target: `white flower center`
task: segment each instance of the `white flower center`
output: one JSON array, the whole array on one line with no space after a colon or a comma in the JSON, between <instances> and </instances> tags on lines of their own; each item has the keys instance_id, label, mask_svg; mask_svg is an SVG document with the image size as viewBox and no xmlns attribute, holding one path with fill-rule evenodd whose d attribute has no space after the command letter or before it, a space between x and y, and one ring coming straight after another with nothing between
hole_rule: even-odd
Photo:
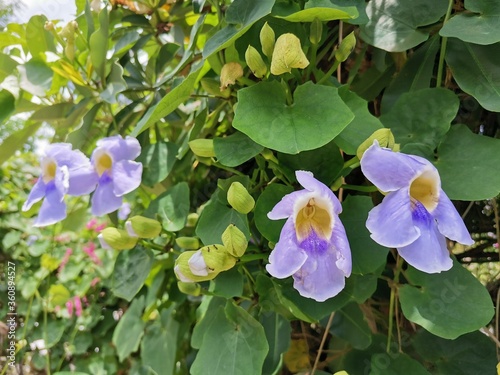
<instances>
[{"instance_id":1,"label":"white flower center","mask_svg":"<svg viewBox=\"0 0 500 375\"><path fill-rule=\"evenodd\" d=\"M295 226L297 238L300 242L309 237L312 230L320 237L326 240L330 239L333 225L332 220L332 216L330 213L332 209L327 203L320 199L313 197L308 197L305 202L298 202L299 204L296 211L295 220Z\"/></svg>"},{"instance_id":2,"label":"white flower center","mask_svg":"<svg viewBox=\"0 0 500 375\"><path fill-rule=\"evenodd\" d=\"M99 176L102 176L102 174L109 170L111 170L113 164L113 160L111 156L106 151L102 150L96 150L94 157L94 162L95 168Z\"/></svg>"},{"instance_id":3,"label":"white flower center","mask_svg":"<svg viewBox=\"0 0 500 375\"><path fill-rule=\"evenodd\" d=\"M46 157L48 158L44 158L41 162L42 172L42 178L43 180L46 184L55 179L57 169L57 165L53 158Z\"/></svg>"},{"instance_id":4,"label":"white flower center","mask_svg":"<svg viewBox=\"0 0 500 375\"><path fill-rule=\"evenodd\" d=\"M437 207L439 200L440 183L440 179L439 175L436 171L432 170L425 171L413 180L410 186L410 197L415 200L421 203L426 209L430 213Z\"/></svg>"}]
</instances>

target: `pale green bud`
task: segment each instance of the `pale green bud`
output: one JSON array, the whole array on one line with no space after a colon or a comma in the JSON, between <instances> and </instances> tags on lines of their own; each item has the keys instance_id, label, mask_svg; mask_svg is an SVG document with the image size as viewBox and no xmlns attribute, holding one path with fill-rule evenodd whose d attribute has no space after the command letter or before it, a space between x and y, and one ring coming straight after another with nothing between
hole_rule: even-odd
<instances>
[{"instance_id":1,"label":"pale green bud","mask_svg":"<svg viewBox=\"0 0 500 375\"><path fill-rule=\"evenodd\" d=\"M265 76L267 72L267 66L264 62L260 54L253 46L249 45L245 53L245 60L247 64L252 72L257 78L261 78Z\"/></svg>"},{"instance_id":2,"label":"pale green bud","mask_svg":"<svg viewBox=\"0 0 500 375\"><path fill-rule=\"evenodd\" d=\"M197 213L189 213L187 217L186 227L194 227L197 223L199 216Z\"/></svg>"},{"instance_id":3,"label":"pale green bud","mask_svg":"<svg viewBox=\"0 0 500 375\"><path fill-rule=\"evenodd\" d=\"M211 245L203 247L199 250L202 255L208 270L208 272L217 272L217 273L231 269L236 263L236 258L231 255L223 245Z\"/></svg>"},{"instance_id":4,"label":"pale green bud","mask_svg":"<svg viewBox=\"0 0 500 375\"><path fill-rule=\"evenodd\" d=\"M133 237L146 238L151 239L159 236L162 228L160 223L156 220L148 218L141 216L135 216L126 221L125 226L128 234Z\"/></svg>"},{"instance_id":5,"label":"pale green bud","mask_svg":"<svg viewBox=\"0 0 500 375\"><path fill-rule=\"evenodd\" d=\"M299 68L303 69L309 65L309 62L302 49L300 41L298 37L290 33L280 35L277 40L275 46L272 57L271 68L271 73L274 75L279 75L284 73L291 72L291 68Z\"/></svg>"},{"instance_id":6,"label":"pale green bud","mask_svg":"<svg viewBox=\"0 0 500 375\"><path fill-rule=\"evenodd\" d=\"M182 293L194 296L199 296L201 293L201 287L198 283L178 281L177 285L179 289Z\"/></svg>"},{"instance_id":7,"label":"pale green bud","mask_svg":"<svg viewBox=\"0 0 500 375\"><path fill-rule=\"evenodd\" d=\"M389 128L382 128L377 130L368 138L359 145L356 154L360 161L365 151L372 145L374 140L376 139L381 147L392 149L395 151L399 151L399 145L396 144L394 136L392 132Z\"/></svg>"},{"instance_id":8,"label":"pale green bud","mask_svg":"<svg viewBox=\"0 0 500 375\"><path fill-rule=\"evenodd\" d=\"M53 23L54 22L49 21L46 21L44 25L44 29L48 31L51 31L55 29L55 27Z\"/></svg>"},{"instance_id":9,"label":"pale green bud","mask_svg":"<svg viewBox=\"0 0 500 375\"><path fill-rule=\"evenodd\" d=\"M198 249L200 245L198 238L194 237L179 237L175 239L176 244L180 247L184 249L192 250L193 249Z\"/></svg>"},{"instance_id":10,"label":"pale green bud","mask_svg":"<svg viewBox=\"0 0 500 375\"><path fill-rule=\"evenodd\" d=\"M346 60L354 49L356 44L356 39L354 33L355 32L352 32L344 38L341 43L337 50L335 52L335 59L340 62L342 62Z\"/></svg>"},{"instance_id":11,"label":"pale green bud","mask_svg":"<svg viewBox=\"0 0 500 375\"><path fill-rule=\"evenodd\" d=\"M248 244L246 237L242 231L237 227L233 224L230 224L222 234L222 241L225 247L230 254L235 257L239 258L244 254Z\"/></svg>"},{"instance_id":12,"label":"pale green bud","mask_svg":"<svg viewBox=\"0 0 500 375\"><path fill-rule=\"evenodd\" d=\"M322 35L323 25L322 21L321 21L317 18L315 18L311 24L310 31L310 35L309 37L310 41L313 45L317 45L320 43Z\"/></svg>"},{"instance_id":13,"label":"pale green bud","mask_svg":"<svg viewBox=\"0 0 500 375\"><path fill-rule=\"evenodd\" d=\"M220 90L224 90L230 85L234 85L237 79L243 76L243 68L239 63L235 62L225 63L222 69L220 75L220 84L221 82Z\"/></svg>"},{"instance_id":14,"label":"pale green bud","mask_svg":"<svg viewBox=\"0 0 500 375\"><path fill-rule=\"evenodd\" d=\"M275 44L275 34L273 29L269 26L267 22L266 22L262 28L259 35L263 53L269 58L271 58L274 50Z\"/></svg>"},{"instance_id":15,"label":"pale green bud","mask_svg":"<svg viewBox=\"0 0 500 375\"><path fill-rule=\"evenodd\" d=\"M194 139L196 140L189 141L188 144L191 149L196 156L203 157L209 157L207 158L215 157L214 145L213 144L213 139Z\"/></svg>"},{"instance_id":16,"label":"pale green bud","mask_svg":"<svg viewBox=\"0 0 500 375\"><path fill-rule=\"evenodd\" d=\"M186 251L181 254L177 259L175 263L174 271L178 279L183 282L198 282L210 280L216 277L220 273L213 270L206 268L206 275L204 276L197 275L192 271L191 266L198 267L199 266L198 262L200 261L199 257L200 251ZM191 258L196 255L195 261L191 261ZM195 268L195 272L200 273L198 269L199 268Z\"/></svg>"},{"instance_id":17,"label":"pale green bud","mask_svg":"<svg viewBox=\"0 0 500 375\"><path fill-rule=\"evenodd\" d=\"M247 214L254 208L255 204L253 197L249 194L247 190L241 183L236 181L232 183L228 190L227 195L227 199L232 208L233 208L240 213Z\"/></svg>"},{"instance_id":18,"label":"pale green bud","mask_svg":"<svg viewBox=\"0 0 500 375\"><path fill-rule=\"evenodd\" d=\"M124 230L119 229L112 227L104 228L98 236L101 246L106 249L126 250L134 248L137 243L137 237L132 237Z\"/></svg>"}]
</instances>

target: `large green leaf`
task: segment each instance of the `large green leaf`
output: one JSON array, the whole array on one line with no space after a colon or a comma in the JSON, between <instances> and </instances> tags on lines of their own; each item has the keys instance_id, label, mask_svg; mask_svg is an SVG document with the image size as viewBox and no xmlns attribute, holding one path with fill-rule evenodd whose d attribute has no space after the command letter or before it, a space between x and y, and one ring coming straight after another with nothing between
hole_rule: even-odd
<instances>
[{"instance_id":1,"label":"large green leaf","mask_svg":"<svg viewBox=\"0 0 500 375\"><path fill-rule=\"evenodd\" d=\"M372 240L368 231L365 226L369 211L373 208L373 204L371 198L366 196L348 196L343 205L343 211L340 218L345 227L351 248L353 265L352 272L358 274L363 274L375 272L379 268L385 264L387 256L388 249L379 245Z\"/></svg>"},{"instance_id":2,"label":"large green leaf","mask_svg":"<svg viewBox=\"0 0 500 375\"><path fill-rule=\"evenodd\" d=\"M367 14L369 18L369 22L365 25L361 27L361 37L366 41L376 47L392 52L398 52L407 50L427 40L429 35L427 31L419 28L437 22L446 12L448 4L447 0L417 0L411 1L389 0L371 0L367 6Z\"/></svg>"},{"instance_id":3,"label":"large green leaf","mask_svg":"<svg viewBox=\"0 0 500 375\"><path fill-rule=\"evenodd\" d=\"M358 9L354 6L341 6L329 0L310 0L305 4L304 9L300 9L299 4L293 3L278 2L273 8L272 13L275 17L283 18L288 21L295 22L311 22L316 19L321 21L346 20L356 19L358 16Z\"/></svg>"},{"instance_id":4,"label":"large green leaf","mask_svg":"<svg viewBox=\"0 0 500 375\"><path fill-rule=\"evenodd\" d=\"M426 145L434 149L449 129L451 122L455 117L459 107L459 102L458 98L452 91L442 88L430 88L417 91L405 93L399 97L389 112L381 116L380 119L384 126L391 129L397 142L403 146L412 143L417 143Z\"/></svg>"},{"instance_id":5,"label":"large green leaf","mask_svg":"<svg viewBox=\"0 0 500 375\"><path fill-rule=\"evenodd\" d=\"M214 149L216 157L221 164L231 167L237 166L249 160L262 151L263 147L256 143L243 133L239 132L223 138L218 137L214 139Z\"/></svg>"},{"instance_id":6,"label":"large green leaf","mask_svg":"<svg viewBox=\"0 0 500 375\"><path fill-rule=\"evenodd\" d=\"M41 124L40 123L26 122L23 128L12 134L3 140L2 144L0 144L0 165L4 163L8 159L19 149L24 145L28 138L32 136L37 131Z\"/></svg>"},{"instance_id":7,"label":"large green leaf","mask_svg":"<svg viewBox=\"0 0 500 375\"><path fill-rule=\"evenodd\" d=\"M1 90L0 91L0 123L2 123L7 119L9 118L11 114L15 111L15 100L14 96L8 91L3 89Z\"/></svg>"},{"instance_id":8,"label":"large green leaf","mask_svg":"<svg viewBox=\"0 0 500 375\"><path fill-rule=\"evenodd\" d=\"M420 325L433 334L448 339L454 339L463 334L477 330L487 325L494 313L492 301L487 290L477 279L455 260L453 267L448 271L436 274L427 274L410 267L405 274L410 283L400 287L399 292L402 311L406 318L412 322Z\"/></svg>"},{"instance_id":9,"label":"large green leaf","mask_svg":"<svg viewBox=\"0 0 500 375\"><path fill-rule=\"evenodd\" d=\"M496 172L500 163L500 140L474 134L464 125L454 125L438 148L438 157L434 164L438 168L442 182L442 188L451 199L458 200L479 200L488 199L497 196L500 191L500 174Z\"/></svg>"},{"instance_id":10,"label":"large green leaf","mask_svg":"<svg viewBox=\"0 0 500 375\"><path fill-rule=\"evenodd\" d=\"M384 353L373 354L371 358L371 370L370 375L399 375L403 374L408 375L431 375L421 364L414 359L403 353L392 354Z\"/></svg>"},{"instance_id":11,"label":"large green leaf","mask_svg":"<svg viewBox=\"0 0 500 375\"><path fill-rule=\"evenodd\" d=\"M464 12L458 13L444 24L439 33L442 37L454 37L470 43L485 45L496 43L500 41L500 3L496 0L465 0L464 5L466 9L474 13Z\"/></svg>"},{"instance_id":12,"label":"large green leaf","mask_svg":"<svg viewBox=\"0 0 500 375\"><path fill-rule=\"evenodd\" d=\"M123 77L123 67L119 64L116 58L111 65L111 70L109 74L106 79L106 86L105 90L100 93L100 97L107 102L113 104L117 103L117 94L123 91L128 87Z\"/></svg>"},{"instance_id":13,"label":"large green leaf","mask_svg":"<svg viewBox=\"0 0 500 375\"><path fill-rule=\"evenodd\" d=\"M261 374L264 360L269 349L264 330L261 324L242 308L234 305L232 301L228 301L225 308L219 307L211 324L204 335L202 344L190 371L194 375L208 375L231 374L252 375Z\"/></svg>"},{"instance_id":14,"label":"large green leaf","mask_svg":"<svg viewBox=\"0 0 500 375\"><path fill-rule=\"evenodd\" d=\"M131 301L133 297L137 294L142 287L151 269L154 258L151 250L137 246L130 250L125 250L120 252L116 260L111 280L111 291L118 297Z\"/></svg>"},{"instance_id":15,"label":"large green leaf","mask_svg":"<svg viewBox=\"0 0 500 375\"><path fill-rule=\"evenodd\" d=\"M286 153L294 154L307 150L311 150L325 145L341 132L354 117L352 113L339 96L336 88L318 85L308 82L298 87L295 92L293 105L286 105L286 91L279 82L261 82L248 88L238 90L238 105L235 110L233 126L247 135L260 145Z\"/></svg>"},{"instance_id":16,"label":"large green leaf","mask_svg":"<svg viewBox=\"0 0 500 375\"><path fill-rule=\"evenodd\" d=\"M148 145L142 152L139 158L143 165L143 177L142 182L147 185L152 187L157 183L163 181L168 176L174 165L177 159L176 159L178 148L177 143L158 141L157 143Z\"/></svg>"},{"instance_id":17,"label":"large green leaf","mask_svg":"<svg viewBox=\"0 0 500 375\"><path fill-rule=\"evenodd\" d=\"M95 70L103 82L106 80L106 64L107 58L106 58L109 46L109 24L107 7L104 7L99 14L99 21L100 27L89 37L89 46L91 62Z\"/></svg>"},{"instance_id":18,"label":"large green leaf","mask_svg":"<svg viewBox=\"0 0 500 375\"><path fill-rule=\"evenodd\" d=\"M1 82L8 76L12 73L18 64L19 63L8 55L3 53L0 53L0 82Z\"/></svg>"},{"instance_id":19,"label":"large green leaf","mask_svg":"<svg viewBox=\"0 0 500 375\"><path fill-rule=\"evenodd\" d=\"M190 207L189 192L189 188L186 182L182 182L170 188L151 202L145 214L150 217L154 217L158 215L162 222L163 227L168 231L177 231L182 229L186 222Z\"/></svg>"},{"instance_id":20,"label":"large green leaf","mask_svg":"<svg viewBox=\"0 0 500 375\"><path fill-rule=\"evenodd\" d=\"M44 28L45 24L48 20L46 16L42 15L36 15L31 17L29 21L26 26L26 40L29 51L34 58L41 58L43 59L46 52L56 52L53 34Z\"/></svg>"},{"instance_id":21,"label":"large green leaf","mask_svg":"<svg viewBox=\"0 0 500 375\"><path fill-rule=\"evenodd\" d=\"M225 21L229 24L221 29L210 38L205 45L203 51L203 57L206 58L210 56L214 53L228 46L241 36L257 21L270 13L276 0L262 0L258 1L236 0L227 8Z\"/></svg>"},{"instance_id":22,"label":"large green leaf","mask_svg":"<svg viewBox=\"0 0 500 375\"><path fill-rule=\"evenodd\" d=\"M500 112L500 67L498 63L500 60L500 43L483 46L467 43L455 38L449 38L446 53L446 61L450 68L456 81L462 90L471 95L486 109L491 111Z\"/></svg>"},{"instance_id":23,"label":"large green leaf","mask_svg":"<svg viewBox=\"0 0 500 375\"><path fill-rule=\"evenodd\" d=\"M133 300L130 306L117 324L112 337L112 342L116 348L119 360L122 361L138 349L144 332L145 323L142 319L142 312L144 308L144 301L145 297L143 296Z\"/></svg>"},{"instance_id":24,"label":"large green leaf","mask_svg":"<svg viewBox=\"0 0 500 375\"><path fill-rule=\"evenodd\" d=\"M42 97L46 96L46 92L51 88L53 76L53 72L43 61L33 58L23 65L18 65L17 70L19 71L20 79L20 87L26 91L33 95Z\"/></svg>"},{"instance_id":25,"label":"large green leaf","mask_svg":"<svg viewBox=\"0 0 500 375\"><path fill-rule=\"evenodd\" d=\"M209 291L215 295L223 297L229 299L233 297L239 297L243 295L244 281L243 275L239 271L238 267L234 267L227 271L220 273L215 279L211 281Z\"/></svg>"},{"instance_id":26,"label":"large green leaf","mask_svg":"<svg viewBox=\"0 0 500 375\"><path fill-rule=\"evenodd\" d=\"M367 322L365 321L363 313L356 303L350 303L335 313L330 330L333 335L340 337L349 342L352 346L354 348L362 350L367 348L372 343L372 337L370 329Z\"/></svg>"},{"instance_id":27,"label":"large green leaf","mask_svg":"<svg viewBox=\"0 0 500 375\"><path fill-rule=\"evenodd\" d=\"M260 316L259 321L263 325L269 347L269 351L264 362L262 374L265 375L269 375L276 374L276 372L281 366L283 355L288 349L290 345L291 327L289 321L281 315L274 312L265 312Z\"/></svg>"}]
</instances>

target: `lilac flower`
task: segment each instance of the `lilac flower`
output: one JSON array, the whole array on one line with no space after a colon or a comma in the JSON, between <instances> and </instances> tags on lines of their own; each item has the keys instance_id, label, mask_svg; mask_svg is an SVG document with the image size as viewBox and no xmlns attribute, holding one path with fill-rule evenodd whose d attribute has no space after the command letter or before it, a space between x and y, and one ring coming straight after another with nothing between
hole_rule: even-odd
<instances>
[{"instance_id":1,"label":"lilac flower","mask_svg":"<svg viewBox=\"0 0 500 375\"><path fill-rule=\"evenodd\" d=\"M140 144L135 138L127 136L124 140L121 136L112 136L98 141L97 146L92 155L91 160L94 166L98 185L92 197L92 214L99 216L118 210L122 205L122 197L126 194L136 189L141 184L142 164L137 162L133 161L141 152Z\"/></svg>"},{"instance_id":2,"label":"lilac flower","mask_svg":"<svg viewBox=\"0 0 500 375\"><path fill-rule=\"evenodd\" d=\"M273 220L288 218L281 232L279 240L269 257L269 263L266 268L271 275L278 278L294 277L294 287L302 296L314 299L321 302L338 294L345 287L345 278L350 276L352 266L350 249L344 228L338 216L342 209L340 202L328 187L314 178L311 172L297 170L296 175L298 181L305 189L288 194L268 213L268 217Z\"/></svg>"},{"instance_id":3,"label":"lilac flower","mask_svg":"<svg viewBox=\"0 0 500 375\"><path fill-rule=\"evenodd\" d=\"M365 176L380 190L387 193L381 204L371 210L366 223L373 239L378 243L384 246L396 248L402 258L415 268L427 273L437 273L448 270L453 266L446 244L445 236L453 240L469 246L474 243L461 218L450 200L441 188L440 177L436 168L427 160L421 157L394 152L380 147L377 141L365 151L361 161L361 168Z\"/></svg>"},{"instance_id":4,"label":"lilac flower","mask_svg":"<svg viewBox=\"0 0 500 375\"><path fill-rule=\"evenodd\" d=\"M44 226L56 223L66 217L66 205L64 201L65 194L78 196L88 194L94 190L97 180L94 176L95 174L87 157L81 152L76 150L72 150L72 145L65 143L56 143L49 145L45 153L40 162L42 170L41 176L35 184L22 208L25 211L29 210L34 203L44 199L40 209L39 214L35 221L34 226Z\"/></svg>"}]
</instances>

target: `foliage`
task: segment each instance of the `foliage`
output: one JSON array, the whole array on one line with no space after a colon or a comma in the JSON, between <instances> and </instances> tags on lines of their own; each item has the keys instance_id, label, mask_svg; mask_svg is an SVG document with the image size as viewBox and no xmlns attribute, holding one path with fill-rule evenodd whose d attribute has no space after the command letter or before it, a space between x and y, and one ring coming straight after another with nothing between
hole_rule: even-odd
<instances>
[{"instance_id":1,"label":"foliage","mask_svg":"<svg viewBox=\"0 0 500 375\"><path fill-rule=\"evenodd\" d=\"M131 374L287 374L310 370L328 373L345 370L349 374L494 374L497 362L493 303L487 289L461 263L498 261L499 216L496 197L500 191L499 175L500 71L497 5L493 2L362 0L201 0L75 1L78 16L66 25L36 14L25 24L9 23L0 34L0 122L2 129L0 151L0 223L2 278L7 279L7 262L16 263L16 361L34 373ZM429 275L404 264L396 251L373 242L365 225L369 212L384 196L361 174L358 148L379 128L390 128L401 153L423 156L439 170L443 190L454 201L476 243L470 247L447 241L454 260L452 270ZM53 128L53 142L66 142L90 156L98 139L118 134L135 136L141 145L142 185L124 197L134 214L160 221L162 228L160 236L140 239L131 250L105 250L96 237L106 227L126 228L124 217L115 213L99 218L91 217L89 196L67 197L68 218L50 227L38 228L31 225L40 203L23 213L21 208L40 171L33 153L23 153L41 126ZM321 303L299 295L291 278L271 278L266 270L271 249L275 249L285 220L270 220L267 215L283 197L300 188L295 175L296 170L311 171L339 197L344 211L340 214L352 252L352 273L341 293ZM185 252L197 253L210 269L214 248L226 257L224 267L194 283L184 282L178 274ZM2 289L0 314L4 322L9 315L7 295ZM487 281L495 300L498 292L494 266ZM7 363L3 373L16 373Z\"/></svg>"}]
</instances>

